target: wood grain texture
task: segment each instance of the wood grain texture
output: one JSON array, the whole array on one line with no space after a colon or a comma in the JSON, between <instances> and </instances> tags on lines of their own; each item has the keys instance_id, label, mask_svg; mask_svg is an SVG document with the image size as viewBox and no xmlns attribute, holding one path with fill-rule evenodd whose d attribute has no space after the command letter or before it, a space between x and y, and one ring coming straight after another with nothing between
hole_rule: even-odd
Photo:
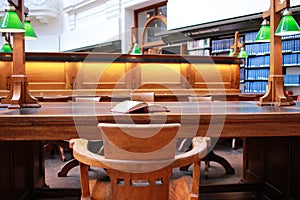
<instances>
[{"instance_id":1,"label":"wood grain texture","mask_svg":"<svg viewBox=\"0 0 300 200\"><path fill-rule=\"evenodd\" d=\"M191 93L190 88L196 89L192 93L200 94L219 93L240 93L239 82L239 64L242 62L238 59L229 57L221 57L187 56L183 57L176 55L146 55L134 56L123 54L83 53L26 53L16 61L26 67L23 71L19 72L27 75L29 89L31 94L38 97L42 96L69 95L76 93L84 93L101 95L111 95L119 93L128 95L132 92L140 91L153 92L164 94L187 94ZM4 76L0 76L0 83L7 83L5 84L0 84L0 95L6 96L10 89L6 86L11 83L6 77L11 77L12 71L6 70ZM6 54L0 53L0 66L9 66L12 62L12 57Z\"/></svg>"},{"instance_id":2,"label":"wood grain texture","mask_svg":"<svg viewBox=\"0 0 300 200\"><path fill-rule=\"evenodd\" d=\"M171 112L163 113L131 114L119 114L111 113L110 110L115 103L102 102L96 103L92 108L81 105L76 106L69 102L61 102L57 103L53 102L45 103L41 103L41 108L30 108L13 110L5 108L0 108L0 140L63 140L79 137L84 137L90 139L99 139L99 135L95 130L98 122L107 122L114 123L117 121L122 122L126 122L130 119L137 123L157 123L164 119L166 123L180 123L183 115L185 120L182 124L185 129L185 134L197 125L202 127L196 131L198 136L205 136L210 124L217 126L222 126L220 137L264 137L287 136L299 136L300 118L300 105L298 102L296 106L279 107L259 106L254 102L210 102L160 102L160 104L167 106ZM86 113L86 109L91 109L93 113ZM220 135L209 135L218 137ZM194 121L199 119L197 124Z\"/></svg>"}]
</instances>

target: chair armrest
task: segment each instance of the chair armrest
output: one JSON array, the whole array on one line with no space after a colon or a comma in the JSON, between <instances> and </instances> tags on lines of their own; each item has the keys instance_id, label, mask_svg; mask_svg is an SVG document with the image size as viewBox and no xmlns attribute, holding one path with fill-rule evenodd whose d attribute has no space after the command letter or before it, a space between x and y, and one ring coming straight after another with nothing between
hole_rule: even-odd
<instances>
[{"instance_id":1,"label":"chair armrest","mask_svg":"<svg viewBox=\"0 0 300 200\"><path fill-rule=\"evenodd\" d=\"M206 157L208 144L210 145L210 138L206 137L194 137L192 141L193 147L190 151L184 152L186 153L180 154L175 156L175 162L174 162L172 167L175 168L192 164L199 161L204 157Z\"/></svg>"},{"instance_id":2,"label":"chair armrest","mask_svg":"<svg viewBox=\"0 0 300 200\"><path fill-rule=\"evenodd\" d=\"M133 172L147 172L157 170L162 168L163 167L171 165L174 161L174 159L158 160L150 160L152 161L147 160L143 161L144 160L124 160L108 159L101 155L96 154L89 151L87 147L88 145L88 140L79 138L80 139L71 139L70 142L73 146L73 154L74 158L80 162L90 166L94 166L96 167L108 169L112 168L115 169L128 171Z\"/></svg>"}]
</instances>

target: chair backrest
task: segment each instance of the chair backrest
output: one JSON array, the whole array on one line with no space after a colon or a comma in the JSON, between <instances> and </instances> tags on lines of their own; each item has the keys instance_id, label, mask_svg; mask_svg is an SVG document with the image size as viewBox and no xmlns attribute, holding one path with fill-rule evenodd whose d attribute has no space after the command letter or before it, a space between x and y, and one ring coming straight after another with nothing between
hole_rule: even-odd
<instances>
[{"instance_id":1,"label":"chair backrest","mask_svg":"<svg viewBox=\"0 0 300 200\"><path fill-rule=\"evenodd\" d=\"M155 94L154 92L138 92L134 93L130 93L130 98L131 100L140 101L150 102L154 102L154 98Z\"/></svg>"},{"instance_id":2,"label":"chair backrest","mask_svg":"<svg viewBox=\"0 0 300 200\"><path fill-rule=\"evenodd\" d=\"M113 159L132 160L143 160L166 159L170 159L175 157L175 151L176 135L181 124L176 123L168 124L126 124L104 123L99 123L98 126L100 128L103 140L104 146L104 154L105 158Z\"/></svg>"},{"instance_id":3,"label":"chair backrest","mask_svg":"<svg viewBox=\"0 0 300 200\"><path fill-rule=\"evenodd\" d=\"M170 177L172 173L172 167L170 166L174 160L176 147L176 135L181 125L177 123L169 124L121 124L99 123L98 126L101 130L104 148L104 158L109 159L118 160L118 166L122 166L121 169L115 169L111 168L107 169L107 172L110 177L112 189L113 199L168 199L169 193L169 187Z\"/></svg>"}]
</instances>

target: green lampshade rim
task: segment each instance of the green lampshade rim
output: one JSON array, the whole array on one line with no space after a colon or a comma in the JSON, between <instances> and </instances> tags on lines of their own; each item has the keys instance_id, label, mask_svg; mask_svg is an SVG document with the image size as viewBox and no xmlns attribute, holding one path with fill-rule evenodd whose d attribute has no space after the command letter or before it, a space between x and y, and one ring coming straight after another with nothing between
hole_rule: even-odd
<instances>
[{"instance_id":1,"label":"green lampshade rim","mask_svg":"<svg viewBox=\"0 0 300 200\"><path fill-rule=\"evenodd\" d=\"M130 54L135 55L141 55L142 53L140 49L137 44L135 44Z\"/></svg>"},{"instance_id":2,"label":"green lampshade rim","mask_svg":"<svg viewBox=\"0 0 300 200\"><path fill-rule=\"evenodd\" d=\"M7 11L2 18L0 24L0 31L3 32L14 32L18 33L25 32L25 29L23 25L16 12L12 11Z\"/></svg>"},{"instance_id":3,"label":"green lampshade rim","mask_svg":"<svg viewBox=\"0 0 300 200\"><path fill-rule=\"evenodd\" d=\"M270 26L268 25L262 25L258 33L255 38L255 42L269 42L270 40Z\"/></svg>"},{"instance_id":4,"label":"green lampshade rim","mask_svg":"<svg viewBox=\"0 0 300 200\"><path fill-rule=\"evenodd\" d=\"M248 56L248 55L245 51L241 51L238 55L238 58L247 58Z\"/></svg>"},{"instance_id":5,"label":"green lampshade rim","mask_svg":"<svg viewBox=\"0 0 300 200\"><path fill-rule=\"evenodd\" d=\"M10 45L7 43L5 43L2 47L0 51L0 52L5 53L12 53L12 49Z\"/></svg>"},{"instance_id":6,"label":"green lampshade rim","mask_svg":"<svg viewBox=\"0 0 300 200\"><path fill-rule=\"evenodd\" d=\"M32 40L37 39L37 36L30 22L29 21L25 21L24 23L25 27L25 39L28 40Z\"/></svg>"},{"instance_id":7,"label":"green lampshade rim","mask_svg":"<svg viewBox=\"0 0 300 200\"><path fill-rule=\"evenodd\" d=\"M25 36L24 39L27 40L36 40L37 38L38 37L30 36Z\"/></svg>"},{"instance_id":8,"label":"green lampshade rim","mask_svg":"<svg viewBox=\"0 0 300 200\"><path fill-rule=\"evenodd\" d=\"M284 16L283 16L275 32L275 35L279 36L283 36L299 34L300 33L300 29L297 23L293 17L294 16L288 15Z\"/></svg>"}]
</instances>

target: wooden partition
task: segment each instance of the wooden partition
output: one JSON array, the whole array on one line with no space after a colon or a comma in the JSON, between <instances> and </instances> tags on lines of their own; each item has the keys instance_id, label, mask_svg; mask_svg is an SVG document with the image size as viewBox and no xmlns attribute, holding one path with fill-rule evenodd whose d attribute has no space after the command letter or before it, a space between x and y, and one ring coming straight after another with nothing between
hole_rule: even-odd
<instances>
[{"instance_id":1,"label":"wooden partition","mask_svg":"<svg viewBox=\"0 0 300 200\"><path fill-rule=\"evenodd\" d=\"M54 96L58 95L71 96L78 93L90 95L105 96L112 96L116 94L128 95L132 91L154 91L156 95L193 94L199 95L214 94L236 94L240 93L239 81L240 79L240 71L239 66L241 62L239 59L230 57L186 56L182 57L178 55L138 55L136 56L121 54L81 53L26 53L26 72L29 88L33 96ZM0 54L0 95L3 96L7 95L10 85L10 79L12 72L12 56L7 54Z\"/></svg>"}]
</instances>

